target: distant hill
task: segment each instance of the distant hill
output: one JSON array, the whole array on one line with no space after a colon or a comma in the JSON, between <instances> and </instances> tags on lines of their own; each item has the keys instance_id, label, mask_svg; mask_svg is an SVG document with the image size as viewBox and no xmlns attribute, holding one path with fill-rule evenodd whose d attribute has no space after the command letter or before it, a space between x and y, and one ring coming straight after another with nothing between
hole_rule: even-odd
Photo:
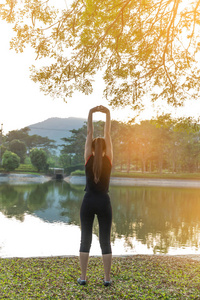
<instances>
[{"instance_id":1,"label":"distant hill","mask_svg":"<svg viewBox=\"0 0 200 300\"><path fill-rule=\"evenodd\" d=\"M48 137L48 138L56 141L56 145L60 145L64 142L60 139L64 137L69 137L71 134L70 130L75 129L81 128L86 120L81 118L70 117L68 118L50 118L44 121L27 126L30 130L29 134L32 135L36 134L41 136L44 137Z\"/></svg>"}]
</instances>

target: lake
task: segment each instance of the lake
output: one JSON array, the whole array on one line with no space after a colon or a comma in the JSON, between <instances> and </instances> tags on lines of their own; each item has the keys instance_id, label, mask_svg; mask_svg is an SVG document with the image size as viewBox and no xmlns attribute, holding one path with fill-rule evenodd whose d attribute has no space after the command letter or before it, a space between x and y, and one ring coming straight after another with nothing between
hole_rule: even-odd
<instances>
[{"instance_id":1,"label":"lake","mask_svg":"<svg viewBox=\"0 0 200 300\"><path fill-rule=\"evenodd\" d=\"M200 189L196 188L143 187L138 186L134 187L111 186L109 194L112 202L113 216L112 234L111 238L113 255L152 254L200 254ZM0 257L24 257L70 255L79 255L80 235L80 225L79 212L84 192L84 186L67 184L64 180L60 182L51 181L40 184L19 184L21 185L0 183L0 224L1 228L0 243ZM97 218L95 218L91 251L90 255L101 255L98 237L98 225Z\"/></svg>"}]
</instances>

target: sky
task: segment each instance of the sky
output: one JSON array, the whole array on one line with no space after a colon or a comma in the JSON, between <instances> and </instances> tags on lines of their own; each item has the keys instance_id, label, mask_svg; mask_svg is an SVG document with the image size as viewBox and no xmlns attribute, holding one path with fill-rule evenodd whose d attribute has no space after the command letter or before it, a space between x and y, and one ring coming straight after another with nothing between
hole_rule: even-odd
<instances>
[{"instance_id":1,"label":"sky","mask_svg":"<svg viewBox=\"0 0 200 300\"><path fill-rule=\"evenodd\" d=\"M52 117L66 118L71 117L77 117L86 119L88 114L89 109L97 105L103 105L110 108L111 112L111 118L116 120L127 121L131 118L135 117L135 113L129 109L111 109L108 102L103 98L103 88L104 84L102 78L99 76L94 85L94 92L90 95L85 95L81 93L75 93L72 98L67 99L67 104L61 99L53 99L49 96L46 96L40 91L39 84L35 83L29 78L30 74L29 67L34 63L35 55L31 50L27 50L23 53L17 53L13 50L10 50L9 42L13 34L11 27L6 22L0 21L0 40L1 44L0 51L0 124L3 124L3 130L4 134L11 130L16 130L42 121ZM154 116L159 112L170 113L174 116L190 116L199 117L200 101L194 102L186 101L185 107L178 109L167 107L160 104L155 107L147 100L144 112L141 115L141 119L149 119ZM100 113L96 113L94 119L100 119L105 120L105 115Z\"/></svg>"},{"instance_id":2,"label":"sky","mask_svg":"<svg viewBox=\"0 0 200 300\"><path fill-rule=\"evenodd\" d=\"M90 108L99 105L103 105L109 107L107 101L102 98L103 92L103 81L99 77L97 82L95 82L93 94L87 96L81 93L75 93L72 98L67 99L67 104L61 99L54 99L49 96L46 96L40 91L39 84L35 83L29 78L30 74L29 67L34 63L35 55L32 51L28 50L23 53L17 53L13 50L10 50L9 41L13 35L11 27L4 22L0 22L0 42L1 40L0 54L0 124L3 124L3 131L5 133L11 130L20 129L24 127L47 119L53 117L65 118L70 117L78 117L86 119ZM111 110L112 119L123 119L128 114L121 110ZM100 113L96 113L93 119L104 119L105 117ZM129 112L130 116L133 112Z\"/></svg>"}]
</instances>

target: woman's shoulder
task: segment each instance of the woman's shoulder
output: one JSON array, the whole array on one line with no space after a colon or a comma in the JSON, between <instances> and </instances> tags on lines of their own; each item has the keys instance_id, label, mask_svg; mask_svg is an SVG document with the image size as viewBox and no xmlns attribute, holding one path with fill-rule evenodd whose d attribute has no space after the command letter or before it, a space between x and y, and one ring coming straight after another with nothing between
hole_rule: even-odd
<instances>
[{"instance_id":1,"label":"woman's shoulder","mask_svg":"<svg viewBox=\"0 0 200 300\"><path fill-rule=\"evenodd\" d=\"M85 165L86 166L90 160L92 160L93 156L93 154L91 154L86 158Z\"/></svg>"},{"instance_id":2,"label":"woman's shoulder","mask_svg":"<svg viewBox=\"0 0 200 300\"><path fill-rule=\"evenodd\" d=\"M104 155L105 158L108 162L109 160L109 162L112 167L112 162L109 156L108 155Z\"/></svg>"}]
</instances>

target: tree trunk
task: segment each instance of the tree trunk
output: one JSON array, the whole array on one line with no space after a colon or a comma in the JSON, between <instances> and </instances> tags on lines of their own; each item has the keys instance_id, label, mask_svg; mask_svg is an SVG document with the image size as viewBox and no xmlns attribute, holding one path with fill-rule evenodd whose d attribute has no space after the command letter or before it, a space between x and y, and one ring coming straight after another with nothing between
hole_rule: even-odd
<instances>
[{"instance_id":1,"label":"tree trunk","mask_svg":"<svg viewBox=\"0 0 200 300\"><path fill-rule=\"evenodd\" d=\"M130 169L130 151L128 151L128 155L127 164L127 173L129 173Z\"/></svg>"},{"instance_id":2,"label":"tree trunk","mask_svg":"<svg viewBox=\"0 0 200 300\"><path fill-rule=\"evenodd\" d=\"M176 163L174 159L173 158L172 165L172 172L174 175L176 167Z\"/></svg>"},{"instance_id":3,"label":"tree trunk","mask_svg":"<svg viewBox=\"0 0 200 300\"><path fill-rule=\"evenodd\" d=\"M159 174L162 174L163 163L163 159L161 157L159 160Z\"/></svg>"},{"instance_id":4,"label":"tree trunk","mask_svg":"<svg viewBox=\"0 0 200 300\"><path fill-rule=\"evenodd\" d=\"M145 173L146 171L146 160L144 158L142 161L142 173Z\"/></svg>"},{"instance_id":5,"label":"tree trunk","mask_svg":"<svg viewBox=\"0 0 200 300\"><path fill-rule=\"evenodd\" d=\"M151 174L152 170L152 162L150 160L149 165L149 171Z\"/></svg>"}]
</instances>

